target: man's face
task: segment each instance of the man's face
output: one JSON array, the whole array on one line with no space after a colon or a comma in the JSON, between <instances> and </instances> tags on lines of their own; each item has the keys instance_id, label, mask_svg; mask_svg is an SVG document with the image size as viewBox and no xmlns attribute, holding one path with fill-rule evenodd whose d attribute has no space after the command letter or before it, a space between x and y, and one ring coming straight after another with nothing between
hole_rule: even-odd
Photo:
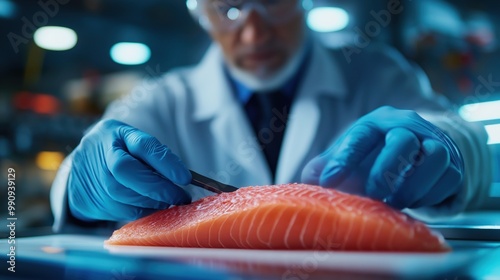
<instances>
[{"instance_id":1,"label":"man's face","mask_svg":"<svg viewBox=\"0 0 500 280\"><path fill-rule=\"evenodd\" d=\"M301 44L304 37L304 17L303 12L298 12L285 22L276 23L272 23L256 10L252 9L241 25L236 29L229 31L212 30L209 32L213 40L217 42L222 48L226 61L235 67L241 70L260 78L266 78L274 74L282 68L297 51Z\"/></svg>"}]
</instances>

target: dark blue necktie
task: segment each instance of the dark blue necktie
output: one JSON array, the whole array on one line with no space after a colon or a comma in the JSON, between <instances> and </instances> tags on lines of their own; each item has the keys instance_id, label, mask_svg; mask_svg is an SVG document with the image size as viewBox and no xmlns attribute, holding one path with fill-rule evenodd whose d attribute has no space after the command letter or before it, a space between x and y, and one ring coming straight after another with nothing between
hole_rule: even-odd
<instances>
[{"instance_id":1,"label":"dark blue necktie","mask_svg":"<svg viewBox=\"0 0 500 280\"><path fill-rule=\"evenodd\" d=\"M290 109L291 103L290 98L285 95L280 91L276 91L268 93L254 93L245 106L246 111L251 121L254 131L264 153L266 159L274 179L276 170L276 169L283 138Z\"/></svg>"}]
</instances>

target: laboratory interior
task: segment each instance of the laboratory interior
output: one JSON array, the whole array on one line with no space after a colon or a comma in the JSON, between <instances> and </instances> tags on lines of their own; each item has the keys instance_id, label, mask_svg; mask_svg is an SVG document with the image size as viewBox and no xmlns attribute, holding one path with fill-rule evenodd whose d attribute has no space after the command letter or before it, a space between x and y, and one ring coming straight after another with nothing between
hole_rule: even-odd
<instances>
[{"instance_id":1,"label":"laboratory interior","mask_svg":"<svg viewBox=\"0 0 500 280\"><path fill-rule=\"evenodd\" d=\"M500 279L500 1L478 0L91 0L0 0L0 227L0 279ZM185 198L184 181L169 149L163 153L170 162L149 165L154 153L145 156L134 137L144 136L143 128L169 147L207 185L215 180L238 187L279 183L299 183L306 162L295 165L293 154L304 147L300 141L295 148L291 134L304 139L317 134L317 147L305 154L309 161L332 145L315 164L331 156L329 164L336 164L349 145L364 145L372 140L355 139L348 129L344 143L333 142L349 127L341 124L359 123L353 128L376 126L374 138L387 127L386 146L372 166L373 173L398 156L380 160L385 151L396 151L400 139L413 135L421 152L431 160L409 164L418 171L421 163L427 169L412 177L410 173L398 178L425 189L437 170L443 170L425 193L415 192L423 198L407 204L379 196L378 201L390 215L407 215L418 220L424 216L412 216L412 205L466 209L443 218L420 221L447 250L440 252L393 250L377 246L391 238L367 229L353 232L339 225L337 229L346 241L353 234L362 241L372 235L380 239L371 247L320 250L316 247L301 249L231 247L224 249L184 245L119 246L108 242L114 230L142 215L120 216L127 211L150 201L160 195L144 190L145 200L125 195L147 187L154 175L181 194L167 194L171 200L158 204L167 209ZM239 128L251 134L252 126L241 108L233 106L254 88L271 86L287 73L285 69L263 83L257 81L288 55L302 37L305 51L296 64L318 63L322 69L307 77L307 66L295 71L293 58L286 66L306 78L312 88L330 83L334 93L344 85L347 96L328 109L328 101L323 101L319 117L313 113L295 116L293 105L284 138L277 169L269 169L273 157L264 150L240 150L238 145L228 148L216 141L240 141ZM430 97L445 109L427 121L399 109L418 109ZM232 103L212 108L218 95L213 89L233 88ZM229 157L230 151L255 156L249 165ZM339 177L323 179L326 171L311 184L329 188ZM447 154L442 160L427 151L431 142ZM328 53L335 53L338 68L329 75ZM262 225L275 228L289 220L276 218L276 223L262 221ZM236 48L241 44L265 44L269 40L270 46ZM459 204L483 196L469 209ZM102 116L117 117L120 122L102 122ZM377 148L371 147L361 157L370 157ZM260 129L250 139L264 140ZM351 81L339 87L342 74ZM123 158L132 156L135 165L128 165ZM218 110L228 113L212 121ZM410 233L395 238L414 240ZM398 122L417 126L401 129ZM308 118L318 118L316 125L309 125ZM448 126L442 124L439 119L449 118ZM122 158L116 157L114 148L123 153ZM264 163L262 178L256 175ZM131 131L142 120L140 130ZM368 176L365 185L374 185ZM239 118L243 127L233 124ZM392 100L383 108L385 98ZM138 226L137 235L146 226ZM209 134L218 127L217 135ZM303 232L310 226L302 224ZM173 101L161 107L161 102Z\"/></svg>"}]
</instances>

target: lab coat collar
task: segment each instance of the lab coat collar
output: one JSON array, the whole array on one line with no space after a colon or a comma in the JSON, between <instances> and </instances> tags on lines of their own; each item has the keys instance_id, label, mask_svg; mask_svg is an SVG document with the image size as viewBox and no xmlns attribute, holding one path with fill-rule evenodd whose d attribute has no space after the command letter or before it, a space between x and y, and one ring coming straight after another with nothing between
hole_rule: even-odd
<instances>
[{"instance_id":1,"label":"lab coat collar","mask_svg":"<svg viewBox=\"0 0 500 280\"><path fill-rule=\"evenodd\" d=\"M195 105L194 118L197 120L205 120L213 117L223 110L231 102L237 101L231 91L230 81L229 81L224 73L224 58L218 45L212 43L199 65L195 67L190 79L189 84L193 89Z\"/></svg>"},{"instance_id":2,"label":"lab coat collar","mask_svg":"<svg viewBox=\"0 0 500 280\"><path fill-rule=\"evenodd\" d=\"M305 164L305 160L317 136L321 119L323 113L320 108L321 96L329 97L339 99L344 98L348 92L344 75L337 63L344 63L341 61L335 61L333 54L329 54L327 49L321 46L319 42L314 41L312 57L309 65L310 69L306 69L306 75L299 89L298 95L292 106L286 132L280 154L275 183L287 183L298 179L297 174L301 174L300 167ZM308 116L306 117L293 117L295 116Z\"/></svg>"}]
</instances>

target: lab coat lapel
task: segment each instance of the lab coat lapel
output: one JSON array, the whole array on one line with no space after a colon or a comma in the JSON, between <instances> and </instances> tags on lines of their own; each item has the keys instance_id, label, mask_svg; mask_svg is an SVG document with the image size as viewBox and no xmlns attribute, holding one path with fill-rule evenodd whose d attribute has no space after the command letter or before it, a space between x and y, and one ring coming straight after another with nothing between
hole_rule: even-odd
<instances>
[{"instance_id":1,"label":"lab coat lapel","mask_svg":"<svg viewBox=\"0 0 500 280\"><path fill-rule=\"evenodd\" d=\"M223 158L231 158L242 167L245 173L239 175L247 177L244 181L257 185L267 184L271 182L271 175L264 157L259 151L257 140L254 135L253 131L242 107L232 92L229 84L223 72L223 60L221 52L217 45L212 45L205 56L201 63L189 78L188 84L192 87L195 105L194 115L195 121L202 122L210 122L210 127L212 135L208 136L214 138L216 145L215 149L219 149ZM231 164L230 162L224 163L218 162L224 165Z\"/></svg>"},{"instance_id":2,"label":"lab coat lapel","mask_svg":"<svg viewBox=\"0 0 500 280\"><path fill-rule=\"evenodd\" d=\"M335 98L343 98L347 93L346 83L335 60L319 42L314 41L311 60L298 92L294 103L292 106L281 150L281 155L278 163L276 183L287 183L300 179L301 169L305 164L304 160L318 135L324 128L319 127L322 115L319 103L321 100L320 96L329 96Z\"/></svg>"}]
</instances>

